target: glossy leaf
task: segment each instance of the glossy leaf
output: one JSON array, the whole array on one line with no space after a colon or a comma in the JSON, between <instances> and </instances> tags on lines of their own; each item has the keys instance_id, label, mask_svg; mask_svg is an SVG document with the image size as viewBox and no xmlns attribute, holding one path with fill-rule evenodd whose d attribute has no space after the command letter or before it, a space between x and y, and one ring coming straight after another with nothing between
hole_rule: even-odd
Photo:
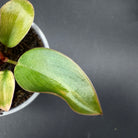
<instances>
[{"instance_id":1,"label":"glossy leaf","mask_svg":"<svg viewBox=\"0 0 138 138\"><path fill-rule=\"evenodd\" d=\"M43 48L37 48L30 50L21 56L14 70L15 78L18 84L24 89L28 91L41 92L46 92L59 96L65 100L73 110L81 114L94 115L102 114L101 108L94 88L92 84L86 75L77 64L74 63L71 59L60 53L54 50Z\"/></svg>"},{"instance_id":2,"label":"glossy leaf","mask_svg":"<svg viewBox=\"0 0 138 138\"><path fill-rule=\"evenodd\" d=\"M34 11L33 7L29 1L27 0L11 0L5 4L0 10L0 39L1 43L2 43L8 47L13 47L15 46L22 40L29 30L32 24L34 17Z\"/></svg>"},{"instance_id":3,"label":"glossy leaf","mask_svg":"<svg viewBox=\"0 0 138 138\"><path fill-rule=\"evenodd\" d=\"M10 109L13 97L15 86L15 82L13 74L11 71L6 70L4 71L0 71L0 109L5 110L3 111L8 111Z\"/></svg>"}]
</instances>

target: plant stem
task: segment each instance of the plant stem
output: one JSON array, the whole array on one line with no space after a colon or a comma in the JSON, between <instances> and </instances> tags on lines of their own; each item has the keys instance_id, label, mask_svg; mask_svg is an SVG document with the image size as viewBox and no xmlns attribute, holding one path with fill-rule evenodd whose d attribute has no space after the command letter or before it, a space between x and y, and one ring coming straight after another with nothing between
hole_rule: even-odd
<instances>
[{"instance_id":1,"label":"plant stem","mask_svg":"<svg viewBox=\"0 0 138 138\"><path fill-rule=\"evenodd\" d=\"M0 50L0 62L4 62L3 63L5 62L15 65L17 64L17 62L9 59L8 58L7 56L6 58Z\"/></svg>"},{"instance_id":2,"label":"plant stem","mask_svg":"<svg viewBox=\"0 0 138 138\"><path fill-rule=\"evenodd\" d=\"M5 62L15 65L17 64L17 62L9 59Z\"/></svg>"}]
</instances>

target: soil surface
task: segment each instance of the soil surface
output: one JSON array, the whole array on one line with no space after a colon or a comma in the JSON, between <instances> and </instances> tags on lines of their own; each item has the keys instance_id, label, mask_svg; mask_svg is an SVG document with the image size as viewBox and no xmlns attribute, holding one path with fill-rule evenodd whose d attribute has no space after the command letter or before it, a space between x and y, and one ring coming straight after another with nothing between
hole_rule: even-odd
<instances>
[{"instance_id":1,"label":"soil surface","mask_svg":"<svg viewBox=\"0 0 138 138\"><path fill-rule=\"evenodd\" d=\"M0 50L4 55L5 56L15 61L18 61L19 57L25 52L33 48L38 47L43 47L43 44L39 37L36 33L34 29L32 28L31 28L27 35L24 38L16 47L12 48L5 49L7 48L2 44L0 42ZM28 92L24 90L16 83L15 90L15 91L12 104L11 108L13 108L21 104L29 98L33 93ZM10 64L8 63L4 63L0 62L0 71L7 69L12 71L13 73L15 65ZM0 110L0 114L2 114L2 112L4 111Z\"/></svg>"}]
</instances>

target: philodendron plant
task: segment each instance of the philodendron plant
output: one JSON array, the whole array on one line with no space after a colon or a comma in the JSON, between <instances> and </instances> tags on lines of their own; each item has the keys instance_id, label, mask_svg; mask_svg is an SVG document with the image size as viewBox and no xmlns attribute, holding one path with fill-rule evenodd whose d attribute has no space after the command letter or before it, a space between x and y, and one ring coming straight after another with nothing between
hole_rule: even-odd
<instances>
[{"instance_id":1,"label":"philodendron plant","mask_svg":"<svg viewBox=\"0 0 138 138\"><path fill-rule=\"evenodd\" d=\"M51 49L45 48L35 48L26 52L20 57L18 61L11 60L7 57L0 51L0 62L6 62L10 64L15 64L14 75L12 71L6 69L0 72L0 108L5 111L10 110L11 105L15 87L15 79L19 85L25 90L31 92L50 93L58 96L65 100L72 109L73 110L78 113L88 115L97 115L102 114L102 112L98 98L94 87L87 76L77 64L73 62L70 58L59 52ZM1 7L0 12L0 42L5 45L5 49L12 48L14 47L22 40L29 30L32 24L34 17L34 9L31 3L27 0L11 0Z\"/></svg>"}]
</instances>

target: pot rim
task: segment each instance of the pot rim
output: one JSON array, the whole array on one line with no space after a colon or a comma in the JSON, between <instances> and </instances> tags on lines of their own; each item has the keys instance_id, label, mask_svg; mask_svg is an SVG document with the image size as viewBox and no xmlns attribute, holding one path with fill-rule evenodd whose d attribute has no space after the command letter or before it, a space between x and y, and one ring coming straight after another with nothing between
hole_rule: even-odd
<instances>
[{"instance_id":1,"label":"pot rim","mask_svg":"<svg viewBox=\"0 0 138 138\"><path fill-rule=\"evenodd\" d=\"M0 116L5 116L16 112L24 108L34 101L37 97L39 94L39 93L34 92L31 97L26 100L26 101L14 108L13 108L10 110L6 112L3 112ZM47 40L44 34L38 26L39 25L37 25L33 22L31 27L34 29L40 38L45 48L49 48L49 45Z\"/></svg>"}]
</instances>

